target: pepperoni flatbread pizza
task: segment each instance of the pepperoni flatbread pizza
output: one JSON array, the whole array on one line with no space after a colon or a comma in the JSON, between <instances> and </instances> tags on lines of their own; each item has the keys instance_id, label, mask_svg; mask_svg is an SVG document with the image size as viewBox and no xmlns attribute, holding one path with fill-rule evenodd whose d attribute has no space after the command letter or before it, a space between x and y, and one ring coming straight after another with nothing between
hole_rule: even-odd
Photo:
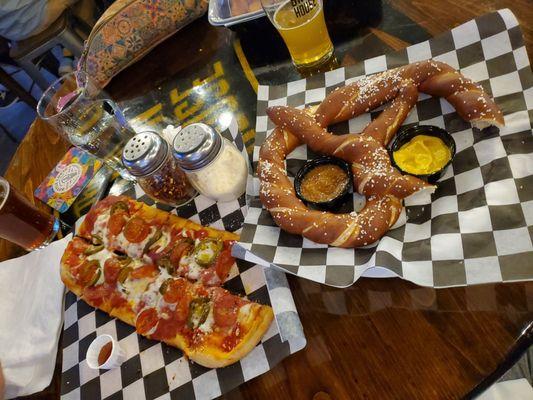
<instances>
[{"instance_id":1,"label":"pepperoni flatbread pizza","mask_svg":"<svg viewBox=\"0 0 533 400\"><path fill-rule=\"evenodd\" d=\"M125 197L110 196L93 207L78 230L78 235L68 244L61 261L61 277L66 286L89 304L135 327L138 333L149 338L163 341L182 350L192 360L206 367L223 367L239 360L255 347L274 319L271 307L255 303L231 293L219 286L230 276L232 268L236 268L235 261L231 255L231 248L237 236L233 233L207 228Z\"/></svg>"}]
</instances>

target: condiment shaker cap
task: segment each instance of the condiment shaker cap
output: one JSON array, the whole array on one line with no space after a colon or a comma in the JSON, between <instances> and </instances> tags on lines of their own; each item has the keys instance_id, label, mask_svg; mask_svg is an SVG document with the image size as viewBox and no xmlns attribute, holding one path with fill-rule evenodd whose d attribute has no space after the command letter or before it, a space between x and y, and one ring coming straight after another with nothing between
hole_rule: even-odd
<instances>
[{"instance_id":1,"label":"condiment shaker cap","mask_svg":"<svg viewBox=\"0 0 533 400\"><path fill-rule=\"evenodd\" d=\"M146 131L137 134L128 141L124 147L122 155L122 162L131 174L135 176L144 176L153 172L165 161L168 151L168 144L164 139L154 132Z\"/></svg>"},{"instance_id":2,"label":"condiment shaker cap","mask_svg":"<svg viewBox=\"0 0 533 400\"><path fill-rule=\"evenodd\" d=\"M184 127L178 132L174 138L173 143L173 154L182 169L189 170L197 170L209 164L218 154L222 145L222 139L219 133L211 127L202 123L194 123Z\"/></svg>"}]
</instances>

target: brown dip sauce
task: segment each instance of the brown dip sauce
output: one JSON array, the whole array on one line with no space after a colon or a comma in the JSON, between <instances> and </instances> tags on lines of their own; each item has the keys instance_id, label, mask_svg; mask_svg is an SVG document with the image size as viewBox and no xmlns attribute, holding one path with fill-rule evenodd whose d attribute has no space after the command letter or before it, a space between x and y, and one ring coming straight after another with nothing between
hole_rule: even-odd
<instances>
[{"instance_id":1,"label":"brown dip sauce","mask_svg":"<svg viewBox=\"0 0 533 400\"><path fill-rule=\"evenodd\" d=\"M98 356L98 365L103 365L108 359L111 354L112 350L112 343L111 341L107 343L101 348L101 349Z\"/></svg>"},{"instance_id":2,"label":"brown dip sauce","mask_svg":"<svg viewBox=\"0 0 533 400\"><path fill-rule=\"evenodd\" d=\"M317 203L327 202L339 196L344 191L349 179L348 174L339 166L332 164L324 164L315 167L305 174L300 185L301 194L306 200Z\"/></svg>"}]
</instances>

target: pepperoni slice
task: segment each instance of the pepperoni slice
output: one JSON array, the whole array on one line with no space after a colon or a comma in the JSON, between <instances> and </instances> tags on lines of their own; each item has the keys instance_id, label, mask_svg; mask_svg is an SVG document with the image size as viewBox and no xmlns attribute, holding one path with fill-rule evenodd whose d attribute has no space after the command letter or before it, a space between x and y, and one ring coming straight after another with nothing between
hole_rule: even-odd
<instances>
[{"instance_id":1,"label":"pepperoni slice","mask_svg":"<svg viewBox=\"0 0 533 400\"><path fill-rule=\"evenodd\" d=\"M123 211L131 214L130 215L138 209L138 205L134 202L130 201L132 200L126 196L109 196L97 203L94 209L99 213L103 213L114 208L118 208L114 205L119 202L124 203L128 209Z\"/></svg>"},{"instance_id":2,"label":"pepperoni slice","mask_svg":"<svg viewBox=\"0 0 533 400\"><path fill-rule=\"evenodd\" d=\"M82 225L82 229L80 230L80 234L85 237L89 237L94 228L94 225L96 220L98 216L98 214L94 208L87 213Z\"/></svg>"},{"instance_id":3,"label":"pepperoni slice","mask_svg":"<svg viewBox=\"0 0 533 400\"><path fill-rule=\"evenodd\" d=\"M69 244L69 246L74 253L77 254L82 254L89 246L89 244L85 241L79 238L75 237Z\"/></svg>"},{"instance_id":4,"label":"pepperoni slice","mask_svg":"<svg viewBox=\"0 0 533 400\"><path fill-rule=\"evenodd\" d=\"M76 268L80 261L80 257L79 255L72 252L66 256L66 265L69 267L71 274L75 275L78 268Z\"/></svg>"},{"instance_id":5,"label":"pepperoni slice","mask_svg":"<svg viewBox=\"0 0 533 400\"><path fill-rule=\"evenodd\" d=\"M86 287L83 292L83 298L90 304L98 308L104 301L104 300L108 299L113 290L113 288L106 284L102 284L96 286Z\"/></svg>"},{"instance_id":6,"label":"pepperoni slice","mask_svg":"<svg viewBox=\"0 0 533 400\"><path fill-rule=\"evenodd\" d=\"M208 237L209 234L207 230L203 229L199 229L201 230L195 231L194 238L197 239L203 239L207 237Z\"/></svg>"},{"instance_id":7,"label":"pepperoni slice","mask_svg":"<svg viewBox=\"0 0 533 400\"><path fill-rule=\"evenodd\" d=\"M170 282L162 298L168 303L175 303L182 297L186 294L186 284L184 280L179 279L174 281Z\"/></svg>"},{"instance_id":8,"label":"pepperoni slice","mask_svg":"<svg viewBox=\"0 0 533 400\"><path fill-rule=\"evenodd\" d=\"M221 284L221 280L217 274L213 269L209 268L201 272L201 281L204 285L209 286L216 286Z\"/></svg>"},{"instance_id":9,"label":"pepperoni slice","mask_svg":"<svg viewBox=\"0 0 533 400\"><path fill-rule=\"evenodd\" d=\"M152 330L158 322L159 318L157 312L155 308L147 308L140 313L137 317L136 324L136 329L139 334L146 334Z\"/></svg>"},{"instance_id":10,"label":"pepperoni slice","mask_svg":"<svg viewBox=\"0 0 533 400\"><path fill-rule=\"evenodd\" d=\"M135 211L134 208L136 207L135 202L131 202L127 197L123 196L109 196L95 204L87 214L85 218L80 231L80 235L85 237L89 237L94 228L95 222L99 215L103 214L109 210L110 210L113 205L119 201L121 201L127 204L130 212L131 213Z\"/></svg>"},{"instance_id":11,"label":"pepperoni slice","mask_svg":"<svg viewBox=\"0 0 533 400\"><path fill-rule=\"evenodd\" d=\"M122 230L126 224L127 220L126 219L126 215L124 212L120 212L112 215L111 215L108 223L108 227L109 233L115 236L117 236Z\"/></svg>"},{"instance_id":12,"label":"pepperoni slice","mask_svg":"<svg viewBox=\"0 0 533 400\"><path fill-rule=\"evenodd\" d=\"M179 263L182 257L187 254L193 249L193 245L191 243L187 241L183 241L183 242L178 243L172 250L170 257L170 259L173 265L177 266Z\"/></svg>"},{"instance_id":13,"label":"pepperoni slice","mask_svg":"<svg viewBox=\"0 0 533 400\"><path fill-rule=\"evenodd\" d=\"M124 228L124 235L127 240L132 243L139 243L143 241L147 237L150 232L150 226L144 222L141 218L137 217L132 217L126 224Z\"/></svg>"},{"instance_id":14,"label":"pepperoni slice","mask_svg":"<svg viewBox=\"0 0 533 400\"><path fill-rule=\"evenodd\" d=\"M215 263L215 270L218 277L223 281L226 279L235 260L231 255L231 248L226 248L220 252Z\"/></svg>"},{"instance_id":15,"label":"pepperoni slice","mask_svg":"<svg viewBox=\"0 0 533 400\"><path fill-rule=\"evenodd\" d=\"M104 266L104 279L106 283L111 284L116 284L120 270L121 270L122 266L118 260L114 258L110 258L105 261Z\"/></svg>"},{"instance_id":16,"label":"pepperoni slice","mask_svg":"<svg viewBox=\"0 0 533 400\"><path fill-rule=\"evenodd\" d=\"M184 325L184 321L176 318L174 310L173 312L169 307L164 307L161 311L161 317L157 326L156 330L152 336L155 339L159 340L163 340L167 339L174 338Z\"/></svg>"},{"instance_id":17,"label":"pepperoni slice","mask_svg":"<svg viewBox=\"0 0 533 400\"><path fill-rule=\"evenodd\" d=\"M240 302L237 297L229 293L223 292L216 298L214 305L214 319L216 324L221 327L229 327L234 325L237 319L238 306Z\"/></svg>"},{"instance_id":18,"label":"pepperoni slice","mask_svg":"<svg viewBox=\"0 0 533 400\"><path fill-rule=\"evenodd\" d=\"M139 279L148 277L152 277L158 274L158 270L156 266L152 264L148 264L132 270L129 276L132 279Z\"/></svg>"},{"instance_id":19,"label":"pepperoni slice","mask_svg":"<svg viewBox=\"0 0 533 400\"><path fill-rule=\"evenodd\" d=\"M110 305L114 308L123 308L127 306L128 305L128 301L127 300L121 293L116 290L115 289L111 295L109 302L110 300ZM127 308L131 309L131 306Z\"/></svg>"},{"instance_id":20,"label":"pepperoni slice","mask_svg":"<svg viewBox=\"0 0 533 400\"><path fill-rule=\"evenodd\" d=\"M181 297L180 297L176 305L174 312L174 318L182 324L186 324L185 323L188 317L189 311L189 305L191 300L190 296L186 295Z\"/></svg>"},{"instance_id":21,"label":"pepperoni slice","mask_svg":"<svg viewBox=\"0 0 533 400\"><path fill-rule=\"evenodd\" d=\"M115 203L119 201L123 201L123 197L121 196L114 196L110 195L98 202L96 206L95 207L99 209L104 209L109 208Z\"/></svg>"},{"instance_id":22,"label":"pepperoni slice","mask_svg":"<svg viewBox=\"0 0 533 400\"><path fill-rule=\"evenodd\" d=\"M69 268L72 275L76 275L79 268L79 264L81 260L80 257L88 246L88 244L82 240L75 237L68 245L65 251L65 261Z\"/></svg>"}]
</instances>

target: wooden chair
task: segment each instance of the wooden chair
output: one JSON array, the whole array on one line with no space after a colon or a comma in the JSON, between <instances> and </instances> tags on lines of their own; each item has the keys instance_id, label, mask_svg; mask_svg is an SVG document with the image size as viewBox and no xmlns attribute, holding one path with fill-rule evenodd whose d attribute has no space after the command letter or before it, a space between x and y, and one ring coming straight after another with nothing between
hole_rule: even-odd
<instances>
[{"instance_id":1,"label":"wooden chair","mask_svg":"<svg viewBox=\"0 0 533 400\"><path fill-rule=\"evenodd\" d=\"M77 57L80 58L83 48L84 42L84 38L80 37L72 28L73 20L68 10L67 10L49 27L41 33L24 40L18 42L14 42L10 52L10 57L20 65L43 91L48 88L49 83L41 73L37 65L33 61L59 44L68 49Z\"/></svg>"}]
</instances>

